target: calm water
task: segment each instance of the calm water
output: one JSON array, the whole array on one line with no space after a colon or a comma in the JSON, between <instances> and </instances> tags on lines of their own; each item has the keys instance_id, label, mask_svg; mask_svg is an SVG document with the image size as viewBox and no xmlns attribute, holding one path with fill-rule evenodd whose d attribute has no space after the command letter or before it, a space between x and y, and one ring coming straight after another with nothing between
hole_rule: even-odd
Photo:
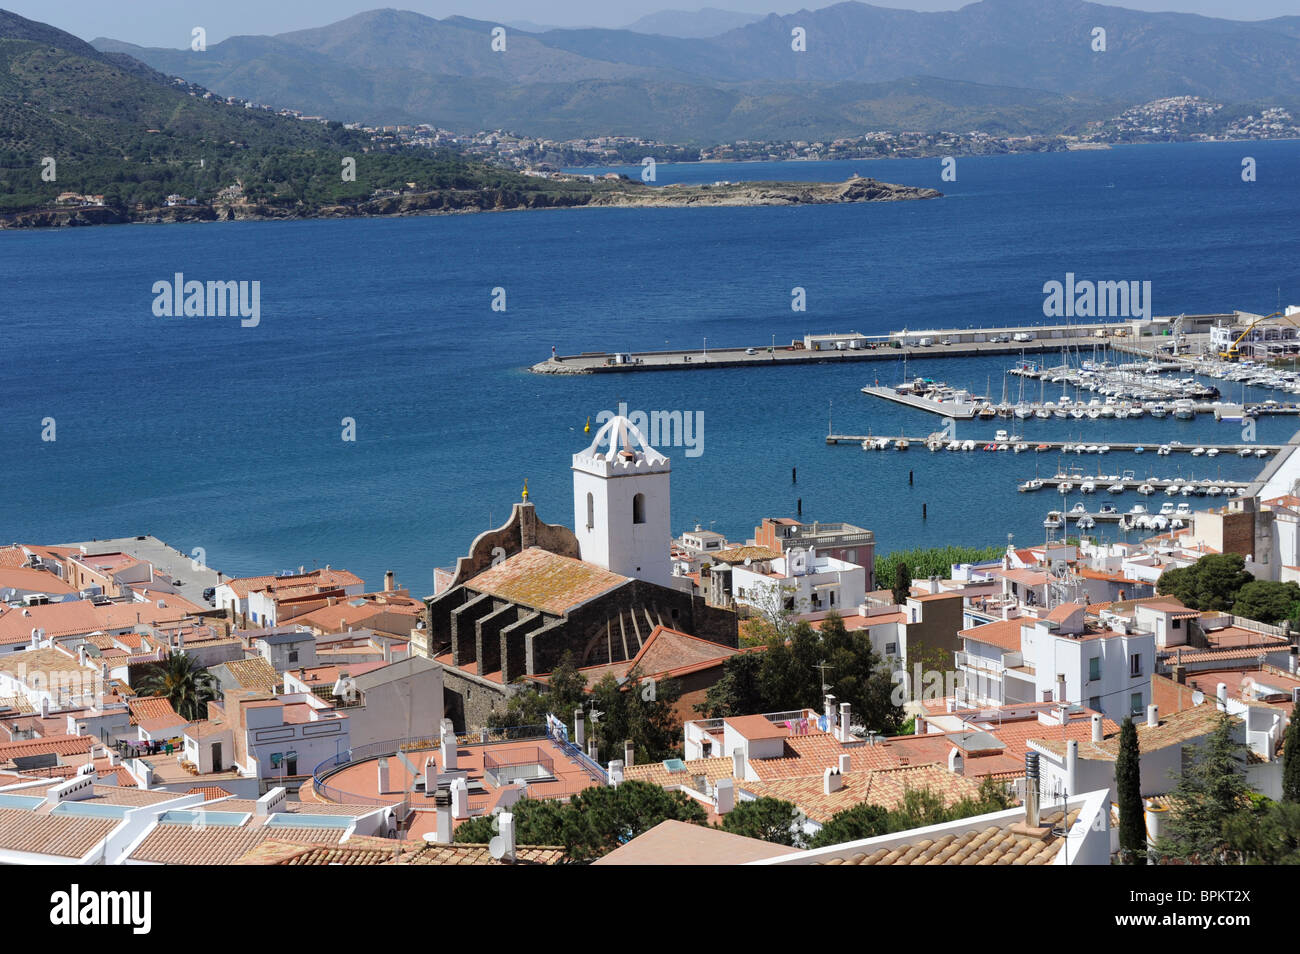
<instances>
[{"instance_id":1,"label":"calm water","mask_svg":"<svg viewBox=\"0 0 1300 954\"><path fill-rule=\"evenodd\" d=\"M941 201L783 209L591 210L359 221L120 227L0 234L4 345L0 358L0 434L10 485L0 501L0 539L39 543L152 532L184 550L203 545L214 568L239 574L326 563L350 567L377 586L385 568L423 595L435 565L449 565L478 532L503 519L526 479L544 520L572 523L569 456L584 444L584 420L625 400L633 409L704 411L704 454L690 459L674 448L673 530L701 523L741 538L765 515L792 514L801 497L805 519L843 519L875 529L882 551L925 544L1035 542L1051 496L1015 494L1016 482L1056 466L1046 455L873 454L823 444L830 412L838 432L928 433L936 419L860 395L861 385L901 377L898 363L579 377L534 377L523 369L550 353L588 350L779 343L810 332L1041 321L1042 283L1072 271L1082 278L1151 280L1156 314L1244 309L1264 313L1298 299L1300 143L1131 147L1103 152L960 159L956 183L939 183L939 160L659 166L659 182L754 178L841 179L853 172L946 191ZM260 280L262 324L248 329L232 318L154 318L152 285L180 271L189 279ZM1105 440L1236 440L1239 425L1146 420L1118 422L1027 422L1025 433ZM1239 478L1257 470L1255 462L1109 454L1102 469ZM911 362L907 371L999 393L1004 360ZM1259 423L1260 441L1284 440L1298 424L1285 417ZM1258 158L1258 182L1240 182L1244 154ZM808 312L790 312L790 288L807 289ZM57 441L40 441L43 418L56 419ZM356 442L341 441L342 418L356 419ZM507 291L506 312L490 309L495 286ZM984 437L1003 424L968 426Z\"/></svg>"}]
</instances>

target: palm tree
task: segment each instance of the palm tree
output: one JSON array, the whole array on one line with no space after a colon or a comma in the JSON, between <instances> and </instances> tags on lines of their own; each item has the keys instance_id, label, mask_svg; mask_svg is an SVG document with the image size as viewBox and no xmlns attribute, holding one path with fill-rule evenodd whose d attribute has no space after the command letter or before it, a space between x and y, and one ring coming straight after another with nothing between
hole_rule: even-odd
<instances>
[{"instance_id":1,"label":"palm tree","mask_svg":"<svg viewBox=\"0 0 1300 954\"><path fill-rule=\"evenodd\" d=\"M206 718L207 704L217 698L218 688L214 677L183 651L172 655L163 663L154 668L141 682L137 689L144 695L166 697L178 714L189 721Z\"/></svg>"}]
</instances>

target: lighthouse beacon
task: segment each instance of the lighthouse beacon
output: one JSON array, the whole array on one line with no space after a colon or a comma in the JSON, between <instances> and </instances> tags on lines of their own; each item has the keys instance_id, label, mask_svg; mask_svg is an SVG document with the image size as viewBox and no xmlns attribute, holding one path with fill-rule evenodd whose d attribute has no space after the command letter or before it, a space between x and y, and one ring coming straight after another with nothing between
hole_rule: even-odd
<instances>
[{"instance_id":1,"label":"lighthouse beacon","mask_svg":"<svg viewBox=\"0 0 1300 954\"><path fill-rule=\"evenodd\" d=\"M573 456L574 492L574 525L582 559L616 573L664 586L671 586L670 460L648 444L642 432L626 417L616 415L601 426L589 447Z\"/></svg>"}]
</instances>

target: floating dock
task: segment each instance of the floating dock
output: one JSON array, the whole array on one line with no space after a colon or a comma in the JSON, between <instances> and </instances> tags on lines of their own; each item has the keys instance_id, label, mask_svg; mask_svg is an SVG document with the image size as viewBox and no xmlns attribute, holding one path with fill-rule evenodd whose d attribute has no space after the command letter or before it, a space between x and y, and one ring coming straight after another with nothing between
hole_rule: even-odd
<instances>
[{"instance_id":1,"label":"floating dock","mask_svg":"<svg viewBox=\"0 0 1300 954\"><path fill-rule=\"evenodd\" d=\"M1077 441L1042 441L1027 439L997 441L990 437L961 437L933 434L921 436L856 435L829 433L825 438L827 445L846 444L860 445L865 440L888 440L891 446L896 442L904 439L913 448L928 450L928 442L936 441L941 445L939 450L946 451L947 444L954 440L974 441L973 451L984 451L988 445L1007 446L1006 453L1011 453L1015 444L1026 445L1023 451L1058 452L1071 447L1067 453L1076 453L1076 448L1093 444L1082 445ZM1252 458L1257 457L1256 451L1265 451L1268 457L1280 452L1283 445L1267 444L1165 444L1155 441L1142 443L1128 442L1107 442L1097 446L1106 446L1113 453L1132 452L1138 447L1143 447L1144 452L1157 456L1158 447L1168 446L1171 453L1191 454L1197 447L1207 452L1212 449L1218 451L1220 455L1240 456L1241 449L1249 450ZM1085 451L1079 455L1096 456Z\"/></svg>"}]
</instances>

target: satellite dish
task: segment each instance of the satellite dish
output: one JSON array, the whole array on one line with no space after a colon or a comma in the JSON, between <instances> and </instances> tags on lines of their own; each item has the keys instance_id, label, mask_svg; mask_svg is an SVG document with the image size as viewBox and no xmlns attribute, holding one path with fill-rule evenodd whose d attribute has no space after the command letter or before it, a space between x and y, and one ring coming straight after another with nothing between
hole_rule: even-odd
<instances>
[{"instance_id":1,"label":"satellite dish","mask_svg":"<svg viewBox=\"0 0 1300 954\"><path fill-rule=\"evenodd\" d=\"M500 861L505 855L506 851L506 847L504 838L498 835L489 840L489 849L491 856L494 860Z\"/></svg>"},{"instance_id":2,"label":"satellite dish","mask_svg":"<svg viewBox=\"0 0 1300 954\"><path fill-rule=\"evenodd\" d=\"M750 557L746 557L744 560L744 565L746 566L750 566L752 561Z\"/></svg>"},{"instance_id":3,"label":"satellite dish","mask_svg":"<svg viewBox=\"0 0 1300 954\"><path fill-rule=\"evenodd\" d=\"M1192 701L1194 705L1200 705L1205 701L1205 697L1204 693L1200 691L1195 691L1192 696Z\"/></svg>"}]
</instances>

